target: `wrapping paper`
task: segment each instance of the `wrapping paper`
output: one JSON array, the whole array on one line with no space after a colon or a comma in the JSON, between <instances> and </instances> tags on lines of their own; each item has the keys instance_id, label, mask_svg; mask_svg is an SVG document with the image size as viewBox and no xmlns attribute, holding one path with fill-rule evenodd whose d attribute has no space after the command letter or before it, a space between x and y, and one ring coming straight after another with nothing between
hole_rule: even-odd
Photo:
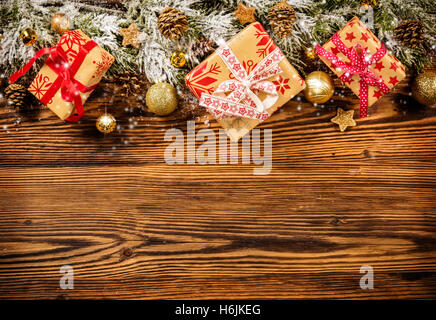
<instances>
[{"instance_id":1,"label":"wrapping paper","mask_svg":"<svg viewBox=\"0 0 436 320\"><path fill-rule=\"evenodd\" d=\"M342 53L340 49L333 41L334 37L338 36L349 50L359 45L365 51L369 57L373 55L384 46L377 37L356 17L354 17L326 43L322 47L336 56L347 65L356 65L347 56ZM406 74L405 69L400 61L388 51L380 59L369 65L368 70L379 77L387 87L387 91L392 89L398 83L405 78ZM334 62L333 62L320 55L321 60L328 65L333 72L361 99L365 99L366 103L366 98L360 96L361 83L360 85L361 76L357 74L353 74L349 80L344 80L343 78L347 71L338 68ZM377 86L368 86L367 103L369 107L381 98L384 94ZM366 116L365 110L361 110L361 116ZM317 49L318 54L321 53Z\"/></svg>"},{"instance_id":2,"label":"wrapping paper","mask_svg":"<svg viewBox=\"0 0 436 320\"><path fill-rule=\"evenodd\" d=\"M277 47L276 45L260 23L256 22L248 26L226 43L240 62L248 75L255 69L258 64L276 51ZM193 94L200 100L203 93L212 95L222 83L231 80L235 80L235 76L229 69L221 57L215 52L196 67L186 76L185 80L186 84ZM267 109L268 117L280 107L305 88L305 82L286 58L282 58L278 65L281 68L282 72L271 77L267 80L274 84L278 97L274 104ZM218 118L212 113L220 124L225 130L232 141L237 141L243 136L257 126L261 121L246 117L230 117ZM268 98L267 94L261 91L255 91L258 98L262 101Z\"/></svg>"},{"instance_id":3,"label":"wrapping paper","mask_svg":"<svg viewBox=\"0 0 436 320\"><path fill-rule=\"evenodd\" d=\"M88 51L85 46L92 40L80 30L73 30L63 34L58 43L56 49L62 50L66 57L70 66L73 66L77 59L81 59L80 56L85 56L72 78L85 87L90 87L90 90L85 92L79 92L83 105L95 87L100 81L115 59L105 50L94 43L94 46ZM40 70L29 87L28 90L33 94L59 117L64 120L70 116L75 109L74 102L65 101L61 93L61 87L54 91L56 87L55 83L61 81L61 75L46 63L53 57L51 55Z\"/></svg>"}]
</instances>

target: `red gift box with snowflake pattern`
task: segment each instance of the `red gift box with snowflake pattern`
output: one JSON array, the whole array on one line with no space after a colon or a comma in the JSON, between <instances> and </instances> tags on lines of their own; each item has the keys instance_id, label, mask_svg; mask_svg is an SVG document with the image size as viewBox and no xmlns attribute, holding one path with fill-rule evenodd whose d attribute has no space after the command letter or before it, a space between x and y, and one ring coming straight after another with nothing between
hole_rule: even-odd
<instances>
[{"instance_id":1,"label":"red gift box with snowflake pattern","mask_svg":"<svg viewBox=\"0 0 436 320\"><path fill-rule=\"evenodd\" d=\"M77 109L77 104L83 105L87 99L113 62L114 60L113 56L99 46L80 30L73 30L63 34L58 43L55 47L43 49L42 54L50 54L45 63L36 76L28 89L34 95L60 118L63 119L71 118Z\"/></svg>"},{"instance_id":2,"label":"red gift box with snowflake pattern","mask_svg":"<svg viewBox=\"0 0 436 320\"><path fill-rule=\"evenodd\" d=\"M223 44L212 54L187 74L184 82L191 91L217 120L224 129L232 141L237 141L261 122L265 120L274 112L305 88L305 82L276 45L260 23L256 22L249 25L230 40Z\"/></svg>"}]
</instances>

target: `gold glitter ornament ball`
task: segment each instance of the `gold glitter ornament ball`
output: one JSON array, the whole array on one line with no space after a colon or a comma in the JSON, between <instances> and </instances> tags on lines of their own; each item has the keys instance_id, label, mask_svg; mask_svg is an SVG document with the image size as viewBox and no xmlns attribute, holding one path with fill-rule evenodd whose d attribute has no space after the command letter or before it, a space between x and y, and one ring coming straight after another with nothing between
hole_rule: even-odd
<instances>
[{"instance_id":1,"label":"gold glitter ornament ball","mask_svg":"<svg viewBox=\"0 0 436 320\"><path fill-rule=\"evenodd\" d=\"M414 98L420 103L424 105L429 106L436 105L436 71L431 70L427 70L422 73L416 77L412 85L412 93Z\"/></svg>"},{"instance_id":2,"label":"gold glitter ornament ball","mask_svg":"<svg viewBox=\"0 0 436 320\"><path fill-rule=\"evenodd\" d=\"M178 104L178 98L176 89L171 84L167 83L156 83L150 87L146 94L146 103L149 110L154 113L161 116L170 114L175 110Z\"/></svg>"},{"instance_id":3,"label":"gold glitter ornament ball","mask_svg":"<svg viewBox=\"0 0 436 320\"><path fill-rule=\"evenodd\" d=\"M172 53L170 60L171 63L174 67L181 68L185 65L187 61L186 60L185 53L179 50L177 50Z\"/></svg>"},{"instance_id":4,"label":"gold glitter ornament ball","mask_svg":"<svg viewBox=\"0 0 436 320\"><path fill-rule=\"evenodd\" d=\"M37 40L37 33L31 28L25 28L20 34L20 38L22 41L26 46L30 46L34 44Z\"/></svg>"},{"instance_id":5,"label":"gold glitter ornament ball","mask_svg":"<svg viewBox=\"0 0 436 320\"><path fill-rule=\"evenodd\" d=\"M60 34L62 34L69 31L71 27L71 21L69 17L63 13L58 13L54 15L53 16L51 20L51 28L56 32Z\"/></svg>"},{"instance_id":6,"label":"gold glitter ornament ball","mask_svg":"<svg viewBox=\"0 0 436 320\"><path fill-rule=\"evenodd\" d=\"M314 71L307 76L305 80L306 84L306 88L304 90L304 94L307 100L312 103L316 103L321 104L326 102L333 96L334 92L334 85L333 81L330 76L326 73L321 71Z\"/></svg>"},{"instance_id":7,"label":"gold glitter ornament ball","mask_svg":"<svg viewBox=\"0 0 436 320\"><path fill-rule=\"evenodd\" d=\"M111 133L116 127L116 119L110 114L106 113L102 115L97 119L96 124L97 129L102 133L106 133L104 134Z\"/></svg>"}]
</instances>

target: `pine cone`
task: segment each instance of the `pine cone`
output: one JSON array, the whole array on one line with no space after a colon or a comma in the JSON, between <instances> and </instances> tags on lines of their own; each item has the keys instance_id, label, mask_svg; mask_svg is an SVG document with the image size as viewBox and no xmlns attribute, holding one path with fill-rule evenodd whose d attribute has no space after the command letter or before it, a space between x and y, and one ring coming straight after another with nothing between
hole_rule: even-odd
<instances>
[{"instance_id":1,"label":"pine cone","mask_svg":"<svg viewBox=\"0 0 436 320\"><path fill-rule=\"evenodd\" d=\"M160 31L164 36L164 37L172 40L176 40L180 38L188 28L188 22L185 14L181 11L175 8L165 8L161 13L158 18L158 27Z\"/></svg>"},{"instance_id":2,"label":"pine cone","mask_svg":"<svg viewBox=\"0 0 436 320\"><path fill-rule=\"evenodd\" d=\"M296 20L296 15L295 11L291 5L287 4L286 0L282 0L282 2L278 3L271 8L268 15L268 18L273 29L275 34L281 38L286 38L292 33L293 29L293 25Z\"/></svg>"},{"instance_id":3,"label":"pine cone","mask_svg":"<svg viewBox=\"0 0 436 320\"><path fill-rule=\"evenodd\" d=\"M215 42L204 37L202 37L191 45L191 54L200 60L206 56L214 51Z\"/></svg>"},{"instance_id":4,"label":"pine cone","mask_svg":"<svg viewBox=\"0 0 436 320\"><path fill-rule=\"evenodd\" d=\"M115 81L117 84L118 91L120 92L120 96L124 97L128 97L132 94L136 97L139 95L141 87L145 87L146 83L141 77L135 74L128 71L125 72L115 77Z\"/></svg>"},{"instance_id":5,"label":"pine cone","mask_svg":"<svg viewBox=\"0 0 436 320\"><path fill-rule=\"evenodd\" d=\"M12 84L11 84L4 90L6 98L9 100L9 104L18 109L24 107L25 104L28 97L27 89L23 86L19 84L14 83Z\"/></svg>"},{"instance_id":6,"label":"pine cone","mask_svg":"<svg viewBox=\"0 0 436 320\"><path fill-rule=\"evenodd\" d=\"M424 39L424 26L420 21L416 20L404 20L395 28L394 32L396 39L400 41L403 45L413 49L416 49L422 46Z\"/></svg>"}]
</instances>

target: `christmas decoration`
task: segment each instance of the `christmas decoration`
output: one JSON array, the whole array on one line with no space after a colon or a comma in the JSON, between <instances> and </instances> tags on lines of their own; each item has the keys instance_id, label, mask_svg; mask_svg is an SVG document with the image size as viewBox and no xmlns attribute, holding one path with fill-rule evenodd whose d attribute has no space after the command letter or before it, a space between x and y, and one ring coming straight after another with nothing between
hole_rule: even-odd
<instances>
[{"instance_id":1,"label":"christmas decoration","mask_svg":"<svg viewBox=\"0 0 436 320\"><path fill-rule=\"evenodd\" d=\"M146 103L149 110L154 113L161 116L167 115L171 113L176 109L178 102L178 98L176 89L172 85L168 83L156 83L149 88L146 94Z\"/></svg>"},{"instance_id":2,"label":"christmas decoration","mask_svg":"<svg viewBox=\"0 0 436 320\"><path fill-rule=\"evenodd\" d=\"M6 87L4 91L6 97L9 101L9 104L15 108L19 109L23 107L25 103L25 101L28 95L27 90L23 85L14 83Z\"/></svg>"},{"instance_id":3,"label":"christmas decoration","mask_svg":"<svg viewBox=\"0 0 436 320\"><path fill-rule=\"evenodd\" d=\"M113 132L116 127L116 119L111 114L107 113L106 113L102 115L96 120L96 128L102 133L107 134Z\"/></svg>"},{"instance_id":4,"label":"christmas decoration","mask_svg":"<svg viewBox=\"0 0 436 320\"><path fill-rule=\"evenodd\" d=\"M313 60L316 59L317 56L315 48L307 48L305 52L306 56L309 60Z\"/></svg>"},{"instance_id":5,"label":"christmas decoration","mask_svg":"<svg viewBox=\"0 0 436 320\"><path fill-rule=\"evenodd\" d=\"M146 81L140 78L140 76L131 72L127 71L123 73L118 75L115 79L115 84L116 82L118 89L119 87L119 92L120 96L124 97L128 97L131 95L138 96L139 92L140 89L146 85Z\"/></svg>"},{"instance_id":6,"label":"christmas decoration","mask_svg":"<svg viewBox=\"0 0 436 320\"><path fill-rule=\"evenodd\" d=\"M206 56L214 51L214 48L215 42L204 37L201 37L200 39L192 44L190 49L192 53L192 55L199 59L206 57Z\"/></svg>"},{"instance_id":7,"label":"christmas decoration","mask_svg":"<svg viewBox=\"0 0 436 320\"><path fill-rule=\"evenodd\" d=\"M333 81L330 76L326 73L321 71L314 71L307 76L305 80L306 84L306 88L304 90L304 94L307 100L312 103L317 103L321 104L327 102L333 96L334 92L334 85Z\"/></svg>"},{"instance_id":8,"label":"christmas decoration","mask_svg":"<svg viewBox=\"0 0 436 320\"><path fill-rule=\"evenodd\" d=\"M80 30L75 30L64 33L55 47L41 49L35 55L25 66L10 77L11 84L30 70L34 62L40 57L49 53L49 56L31 84L28 90L33 94L44 104L62 119L70 121L78 121L84 113L83 104L99 82L114 60L112 56L100 47Z\"/></svg>"},{"instance_id":9,"label":"christmas decoration","mask_svg":"<svg viewBox=\"0 0 436 320\"><path fill-rule=\"evenodd\" d=\"M405 46L414 49L419 48L422 46L424 39L424 28L423 24L419 21L415 20L404 20L396 27L394 31L396 39L397 39Z\"/></svg>"},{"instance_id":10,"label":"christmas decoration","mask_svg":"<svg viewBox=\"0 0 436 320\"><path fill-rule=\"evenodd\" d=\"M234 11L233 14L239 21L241 25L245 25L247 23L251 23L256 21L256 20L254 16L256 8L254 7L249 7L245 6L242 2L239 2L238 5L237 10Z\"/></svg>"},{"instance_id":11,"label":"christmas decoration","mask_svg":"<svg viewBox=\"0 0 436 320\"><path fill-rule=\"evenodd\" d=\"M158 27L160 31L164 36L164 37L168 38L172 40L177 40L183 36L185 31L188 29L188 23L187 19L185 15L181 10L174 8L165 8L161 13L158 18Z\"/></svg>"},{"instance_id":12,"label":"christmas decoration","mask_svg":"<svg viewBox=\"0 0 436 320\"><path fill-rule=\"evenodd\" d=\"M338 124L341 132L345 131L347 127L352 126L356 126L356 122L353 118L354 112L354 110L351 110L345 111L339 107L337 110L337 115L333 118L331 120L332 123Z\"/></svg>"},{"instance_id":13,"label":"christmas decoration","mask_svg":"<svg viewBox=\"0 0 436 320\"><path fill-rule=\"evenodd\" d=\"M25 49L16 33L17 26L31 27L38 32L39 45L43 47L52 45L58 41L58 35L54 32L48 32L47 28L53 15L59 12L65 12L71 20L102 47L115 57L115 61L110 70L114 74L130 70L146 76L152 82L164 80L180 89L181 83L187 72L185 68L176 69L172 67L169 58L176 47L159 34L157 18L165 7L171 6L185 13L187 19L193 30L184 33L184 39L179 48L183 50L191 63L198 63L206 57L196 57L193 44L203 37L214 40L227 39L239 32L240 26L230 9L237 6L238 1L220 0L199 1L195 0L174 0L170 2L155 0L116 1L100 2L93 0L82 1L70 0L8 0L0 2L0 18L3 37L0 44L5 50L0 50L0 70L7 75L20 68L27 60L30 51ZM434 7L434 0L407 1L391 0L384 0L375 8L373 18L374 23L373 32L386 46L407 68L422 71L429 63L429 50L436 42L436 15L428 13L429 8ZM316 58L316 66L308 65L305 50L314 46L314 41L329 38L334 30L339 30L343 25L344 18L360 12L362 2L331 0L326 1L304 0L306 1L287 1L295 9L298 20L294 25L293 31L287 38L278 39L281 50L301 74L320 69ZM411 50L394 38L395 21L411 20L420 21L425 27L424 43L419 50ZM267 29L270 34L274 31L268 19L269 10L281 0L241 0L242 3L256 8L256 17ZM127 28L132 21L140 31L139 38L140 45L138 49L133 50L122 45L122 38L117 30Z\"/></svg>"},{"instance_id":14,"label":"christmas decoration","mask_svg":"<svg viewBox=\"0 0 436 320\"><path fill-rule=\"evenodd\" d=\"M172 53L170 60L171 63L174 67L179 68L183 67L186 63L186 59L185 54L183 51L177 50Z\"/></svg>"},{"instance_id":15,"label":"christmas decoration","mask_svg":"<svg viewBox=\"0 0 436 320\"><path fill-rule=\"evenodd\" d=\"M431 106L436 104L436 71L432 70L427 70L422 73L416 77L412 85L412 93L414 98L420 103L427 106Z\"/></svg>"},{"instance_id":16,"label":"christmas decoration","mask_svg":"<svg viewBox=\"0 0 436 320\"><path fill-rule=\"evenodd\" d=\"M375 7L377 6L377 1L375 0L361 0L360 3L361 1L361 6L366 6L370 7L369 6L374 8Z\"/></svg>"},{"instance_id":17,"label":"christmas decoration","mask_svg":"<svg viewBox=\"0 0 436 320\"><path fill-rule=\"evenodd\" d=\"M140 47L140 43L138 39L139 33L139 32L135 23L131 23L129 27L127 28L120 28L119 31L120 33L123 37L122 45L125 46L131 45L135 47L135 48L139 48Z\"/></svg>"},{"instance_id":18,"label":"christmas decoration","mask_svg":"<svg viewBox=\"0 0 436 320\"><path fill-rule=\"evenodd\" d=\"M282 1L273 6L269 11L268 18L273 29L275 34L281 38L286 38L291 34L293 30L293 26L296 21L296 16L294 8L288 4L287 4L286 0L282 0Z\"/></svg>"},{"instance_id":19,"label":"christmas decoration","mask_svg":"<svg viewBox=\"0 0 436 320\"><path fill-rule=\"evenodd\" d=\"M23 43L27 46L30 46L34 44L37 40L37 34L34 30L30 28L25 28L20 34L20 38Z\"/></svg>"},{"instance_id":20,"label":"christmas decoration","mask_svg":"<svg viewBox=\"0 0 436 320\"><path fill-rule=\"evenodd\" d=\"M58 13L54 15L53 16L51 20L51 28L56 32L60 34L62 34L70 30L71 26L71 21L68 16L63 13Z\"/></svg>"},{"instance_id":21,"label":"christmas decoration","mask_svg":"<svg viewBox=\"0 0 436 320\"><path fill-rule=\"evenodd\" d=\"M386 48L362 22L355 16L322 47L317 44L316 49L319 56L360 99L360 117L366 117L368 113L368 108L380 98L389 91L406 76L404 67Z\"/></svg>"},{"instance_id":22,"label":"christmas decoration","mask_svg":"<svg viewBox=\"0 0 436 320\"><path fill-rule=\"evenodd\" d=\"M229 41L221 46L211 55L188 74L185 79L186 85L199 100L201 106L205 106L208 110L226 130L232 141L237 141L261 122L265 120L283 104L304 89L304 81L299 75L270 37L260 23L252 23Z\"/></svg>"}]
</instances>

